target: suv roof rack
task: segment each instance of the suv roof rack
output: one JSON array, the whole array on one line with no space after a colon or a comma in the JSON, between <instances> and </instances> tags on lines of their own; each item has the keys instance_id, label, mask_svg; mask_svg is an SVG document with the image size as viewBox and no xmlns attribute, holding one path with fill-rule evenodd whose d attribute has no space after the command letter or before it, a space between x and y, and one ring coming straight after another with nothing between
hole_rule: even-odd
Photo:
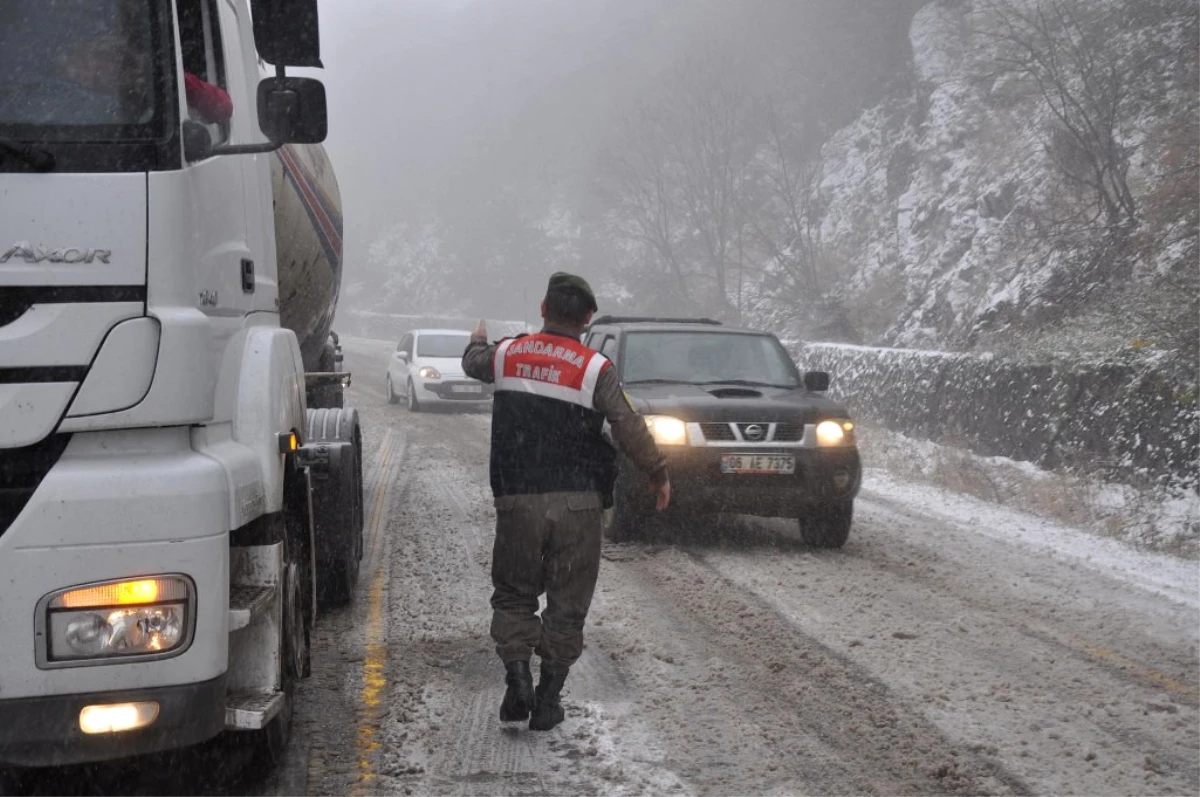
<instances>
[{"instance_id":1,"label":"suv roof rack","mask_svg":"<svg viewBox=\"0 0 1200 797\"><path fill-rule=\"evenodd\" d=\"M661 323L684 324L698 324L720 326L720 321L708 318L680 318L658 317L626 316L612 316L606 315L592 320L590 326L606 324L631 323Z\"/></svg>"}]
</instances>

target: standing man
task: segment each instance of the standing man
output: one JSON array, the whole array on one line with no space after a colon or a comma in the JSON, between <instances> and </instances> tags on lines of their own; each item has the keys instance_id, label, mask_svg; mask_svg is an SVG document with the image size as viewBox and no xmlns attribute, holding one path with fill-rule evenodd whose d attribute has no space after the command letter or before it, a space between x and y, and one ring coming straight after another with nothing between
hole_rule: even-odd
<instances>
[{"instance_id":1,"label":"standing man","mask_svg":"<svg viewBox=\"0 0 1200 797\"><path fill-rule=\"evenodd\" d=\"M495 385L490 472L497 516L492 568L493 585L491 634L506 669L507 690L499 712L505 722L528 720L531 730L550 730L566 717L559 698L569 670L582 654L584 624L594 592L600 564L603 509L611 497L617 466L616 451L601 432L605 419L622 451L647 474L660 511L669 506L670 490L666 462L639 415L626 397L610 360L579 342L598 305L586 280L561 272L552 275L540 310L545 323L541 332L488 344L485 322L481 321L462 359L466 375ZM535 650L541 659L541 677L535 691L528 660ZM548 606L538 619L539 597L544 591Z\"/></svg>"}]
</instances>

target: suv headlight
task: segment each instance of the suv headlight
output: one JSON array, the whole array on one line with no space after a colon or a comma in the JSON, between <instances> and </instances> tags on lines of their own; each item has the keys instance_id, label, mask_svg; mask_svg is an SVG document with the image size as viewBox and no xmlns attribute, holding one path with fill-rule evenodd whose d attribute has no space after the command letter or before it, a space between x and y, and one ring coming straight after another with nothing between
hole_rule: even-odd
<instances>
[{"instance_id":1,"label":"suv headlight","mask_svg":"<svg viewBox=\"0 0 1200 797\"><path fill-rule=\"evenodd\" d=\"M846 418L839 420L829 420L821 421L816 427L816 437L819 447L832 447L855 445L854 430L854 424Z\"/></svg>"},{"instance_id":2,"label":"suv headlight","mask_svg":"<svg viewBox=\"0 0 1200 797\"><path fill-rule=\"evenodd\" d=\"M154 656L181 652L189 641L194 611L194 586L185 576L156 576L139 579L113 581L63 590L48 596L42 600L46 645L44 661L49 666L79 663L100 659Z\"/></svg>"},{"instance_id":3,"label":"suv headlight","mask_svg":"<svg viewBox=\"0 0 1200 797\"><path fill-rule=\"evenodd\" d=\"M679 419L670 416L656 415L649 415L644 417L648 428L656 442L660 445L687 445L687 432L685 423Z\"/></svg>"},{"instance_id":4,"label":"suv headlight","mask_svg":"<svg viewBox=\"0 0 1200 797\"><path fill-rule=\"evenodd\" d=\"M427 379L440 379L441 375L438 370L430 366L424 366L418 370L418 376Z\"/></svg>"}]
</instances>

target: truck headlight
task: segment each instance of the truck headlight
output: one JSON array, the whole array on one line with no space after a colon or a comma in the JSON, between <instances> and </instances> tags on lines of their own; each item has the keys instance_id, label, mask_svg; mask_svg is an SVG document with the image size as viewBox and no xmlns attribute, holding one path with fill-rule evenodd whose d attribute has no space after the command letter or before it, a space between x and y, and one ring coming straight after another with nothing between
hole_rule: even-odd
<instances>
[{"instance_id":1,"label":"truck headlight","mask_svg":"<svg viewBox=\"0 0 1200 797\"><path fill-rule=\"evenodd\" d=\"M854 424L848 420L826 420L819 423L816 428L816 436L819 447L834 447L854 444Z\"/></svg>"},{"instance_id":2,"label":"truck headlight","mask_svg":"<svg viewBox=\"0 0 1200 797\"><path fill-rule=\"evenodd\" d=\"M441 375L438 370L430 366L424 366L418 370L418 376L427 379L440 379Z\"/></svg>"},{"instance_id":3,"label":"truck headlight","mask_svg":"<svg viewBox=\"0 0 1200 797\"><path fill-rule=\"evenodd\" d=\"M107 582L60 591L43 600L45 614L46 662L64 664L96 659L158 655L181 651L189 637L194 601L194 589L190 580L182 576L158 576L148 578Z\"/></svg>"},{"instance_id":4,"label":"truck headlight","mask_svg":"<svg viewBox=\"0 0 1200 797\"><path fill-rule=\"evenodd\" d=\"M687 432L685 423L679 419L670 416L656 415L647 415L645 419L647 426L656 442L661 445L685 445L687 441Z\"/></svg>"}]
</instances>

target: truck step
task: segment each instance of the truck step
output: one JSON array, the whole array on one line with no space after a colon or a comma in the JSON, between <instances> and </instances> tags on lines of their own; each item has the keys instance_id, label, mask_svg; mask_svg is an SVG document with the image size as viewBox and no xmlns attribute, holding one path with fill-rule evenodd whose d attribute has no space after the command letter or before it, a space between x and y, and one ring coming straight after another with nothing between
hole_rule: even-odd
<instances>
[{"instance_id":1,"label":"truck step","mask_svg":"<svg viewBox=\"0 0 1200 797\"><path fill-rule=\"evenodd\" d=\"M257 618L271 609L278 590L273 586L233 586L230 591L229 614L229 628L231 632L247 627Z\"/></svg>"},{"instance_id":2,"label":"truck step","mask_svg":"<svg viewBox=\"0 0 1200 797\"><path fill-rule=\"evenodd\" d=\"M227 695L226 700L225 729L247 731L263 729L284 707L286 696L282 691L251 691Z\"/></svg>"}]
</instances>

